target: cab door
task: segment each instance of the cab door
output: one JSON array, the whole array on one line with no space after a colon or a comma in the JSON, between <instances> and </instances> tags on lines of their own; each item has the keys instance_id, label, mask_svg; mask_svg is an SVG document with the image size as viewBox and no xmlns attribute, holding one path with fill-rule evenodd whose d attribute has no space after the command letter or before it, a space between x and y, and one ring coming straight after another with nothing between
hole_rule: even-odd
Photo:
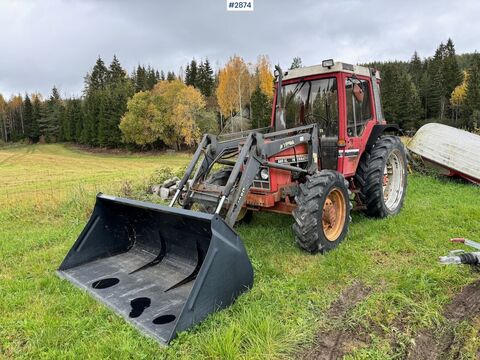
<instances>
[{"instance_id":1,"label":"cab door","mask_svg":"<svg viewBox=\"0 0 480 360\"><path fill-rule=\"evenodd\" d=\"M339 156L343 165L343 172L346 177L354 175L356 171L360 158L363 153L366 143L363 139L367 139L376 121L374 111L371 83L371 79L368 77L346 74L344 75L344 92L345 114L346 118L344 132L345 130L345 146L339 150Z\"/></svg>"}]
</instances>

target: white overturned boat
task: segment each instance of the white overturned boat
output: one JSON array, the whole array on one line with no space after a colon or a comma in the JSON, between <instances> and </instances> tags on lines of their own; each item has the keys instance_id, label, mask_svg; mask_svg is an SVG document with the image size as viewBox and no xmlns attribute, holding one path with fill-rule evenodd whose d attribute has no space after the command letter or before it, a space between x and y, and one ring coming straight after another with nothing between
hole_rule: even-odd
<instances>
[{"instance_id":1,"label":"white overturned boat","mask_svg":"<svg viewBox=\"0 0 480 360\"><path fill-rule=\"evenodd\" d=\"M480 185L480 136L474 134L469 132L445 125L436 123L429 123L420 128L407 146L410 151L420 156L426 161L435 165L443 170L442 173L448 176L459 176L476 184Z\"/></svg>"}]
</instances>

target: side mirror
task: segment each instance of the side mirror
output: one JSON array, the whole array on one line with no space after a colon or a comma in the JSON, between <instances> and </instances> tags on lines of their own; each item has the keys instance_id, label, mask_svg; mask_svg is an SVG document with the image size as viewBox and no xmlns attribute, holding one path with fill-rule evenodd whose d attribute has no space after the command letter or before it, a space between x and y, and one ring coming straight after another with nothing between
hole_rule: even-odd
<instances>
[{"instance_id":1,"label":"side mirror","mask_svg":"<svg viewBox=\"0 0 480 360\"><path fill-rule=\"evenodd\" d=\"M360 103L362 103L364 99L364 92L362 88L356 83L353 86L353 94L356 100Z\"/></svg>"}]
</instances>

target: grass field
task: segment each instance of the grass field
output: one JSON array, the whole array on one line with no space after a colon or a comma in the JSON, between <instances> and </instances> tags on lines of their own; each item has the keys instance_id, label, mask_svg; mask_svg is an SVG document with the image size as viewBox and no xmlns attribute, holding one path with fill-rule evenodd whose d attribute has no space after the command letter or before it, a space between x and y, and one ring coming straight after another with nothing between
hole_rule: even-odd
<instances>
[{"instance_id":1,"label":"grass field","mask_svg":"<svg viewBox=\"0 0 480 360\"><path fill-rule=\"evenodd\" d=\"M144 178L154 170L164 166L175 168L185 166L189 159L189 155L181 154L158 156L119 155L93 154L54 144L43 145L21 146L4 149L0 149L0 163L1 175L0 184L6 191L0 191L0 204L8 200L14 203L18 201L29 201L40 202L49 196L61 201L76 186L82 185L83 190L99 191L106 186L111 186L125 180L133 180Z\"/></svg>"},{"instance_id":2,"label":"grass field","mask_svg":"<svg viewBox=\"0 0 480 360\"><path fill-rule=\"evenodd\" d=\"M239 298L232 307L212 315L198 326L182 334L167 348L144 336L108 309L55 275L55 271L88 219L96 191L120 192L125 179L140 187L153 172L163 166L180 168L186 165L190 155L129 156L88 154L59 145L38 145L0 149L0 358L134 358L257 359L295 358L307 353L318 341L318 334L331 334L339 331L368 334L368 340L346 343L348 358L404 358L414 344L417 333L425 329L435 334L443 334L450 326L455 338L448 351L450 357L477 358L480 345L480 316L450 325L444 315L444 306L466 285L479 277L470 267L439 266L437 258L458 247L448 243L449 237L462 236L480 240L480 187L417 175L410 176L405 208L398 216L382 220L371 220L355 212L348 237L339 248L323 256L306 254L294 245L290 217L267 214L256 214L251 225L238 225L237 230L244 242L255 269L255 284L252 290ZM366 295L339 316L333 316L341 293L353 284L362 284Z\"/></svg>"}]
</instances>

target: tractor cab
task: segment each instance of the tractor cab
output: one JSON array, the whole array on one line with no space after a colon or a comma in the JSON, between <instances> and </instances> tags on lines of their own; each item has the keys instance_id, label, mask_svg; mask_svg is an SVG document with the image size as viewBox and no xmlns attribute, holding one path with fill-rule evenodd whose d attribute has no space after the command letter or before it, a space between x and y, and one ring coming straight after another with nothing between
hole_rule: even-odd
<instances>
[{"instance_id":1,"label":"tractor cab","mask_svg":"<svg viewBox=\"0 0 480 360\"><path fill-rule=\"evenodd\" d=\"M271 126L277 131L296 128L314 123L318 125L321 153L321 168L331 169L341 171L346 176L353 175L374 126L380 123L384 123L379 104L375 104L374 93L377 92L379 101L379 85L380 77L378 71L365 67L326 60L319 65L288 70L283 74L276 70L277 80L275 103L275 110L272 120Z\"/></svg>"}]
</instances>

